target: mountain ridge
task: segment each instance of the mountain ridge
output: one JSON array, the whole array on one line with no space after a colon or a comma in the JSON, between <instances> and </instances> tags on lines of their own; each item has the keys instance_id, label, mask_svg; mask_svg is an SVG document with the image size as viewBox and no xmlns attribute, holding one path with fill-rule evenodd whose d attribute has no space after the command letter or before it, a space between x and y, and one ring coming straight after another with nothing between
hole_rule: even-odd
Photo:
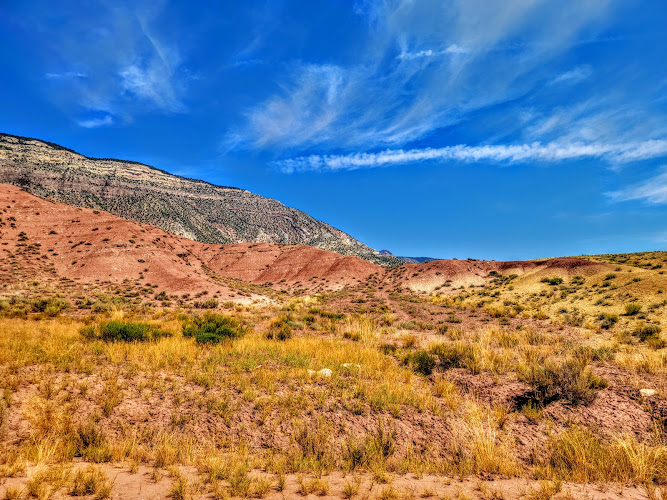
<instances>
[{"instance_id":1,"label":"mountain ridge","mask_svg":"<svg viewBox=\"0 0 667 500\"><path fill-rule=\"evenodd\" d=\"M299 210L285 205L277 200L258 195L242 188L216 185L207 181L179 176L149 165L129 160L88 157L66 147L40 139L0 133L0 182L12 184L40 197L81 207L105 210L126 219L154 225L172 233L206 243L270 243L307 245L345 255L357 256L374 263L387 266L400 265L403 261L392 256L384 256L346 233Z\"/></svg>"}]
</instances>

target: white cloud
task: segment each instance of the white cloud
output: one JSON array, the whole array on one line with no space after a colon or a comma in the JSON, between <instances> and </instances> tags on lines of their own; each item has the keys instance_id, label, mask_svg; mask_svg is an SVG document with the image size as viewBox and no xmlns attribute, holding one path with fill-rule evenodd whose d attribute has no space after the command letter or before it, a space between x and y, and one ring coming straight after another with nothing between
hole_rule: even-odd
<instances>
[{"instance_id":1,"label":"white cloud","mask_svg":"<svg viewBox=\"0 0 667 500\"><path fill-rule=\"evenodd\" d=\"M637 200L644 201L651 204L667 204L667 170L655 176L647 179L643 181L620 190L608 193L608 196L615 201L626 201Z\"/></svg>"},{"instance_id":2,"label":"white cloud","mask_svg":"<svg viewBox=\"0 0 667 500\"><path fill-rule=\"evenodd\" d=\"M95 128L99 127L112 125L114 122L112 116L108 115L101 118L94 118L85 120L81 120L77 122L78 125L85 128Z\"/></svg>"},{"instance_id":3,"label":"white cloud","mask_svg":"<svg viewBox=\"0 0 667 500\"><path fill-rule=\"evenodd\" d=\"M66 71L68 72L54 73L50 72L45 74L46 79L59 79L82 78L87 78L88 76L86 73L82 72Z\"/></svg>"},{"instance_id":4,"label":"white cloud","mask_svg":"<svg viewBox=\"0 0 667 500\"><path fill-rule=\"evenodd\" d=\"M584 65L573 68L573 69L558 75L551 81L552 84L563 83L577 83L582 81L590 77L592 73L592 68L588 65Z\"/></svg>"},{"instance_id":5,"label":"white cloud","mask_svg":"<svg viewBox=\"0 0 667 500\"><path fill-rule=\"evenodd\" d=\"M122 92L128 93L147 102L154 104L157 108L165 111L174 112L184 111L185 107L179 97L169 77L170 72L169 68L159 61L153 61L141 67L137 65L129 65L118 72L121 79Z\"/></svg>"},{"instance_id":6,"label":"white cloud","mask_svg":"<svg viewBox=\"0 0 667 500\"><path fill-rule=\"evenodd\" d=\"M53 100L74 116L74 120L83 126L99 126L106 118L89 120L87 114L103 112L113 115L113 121L117 124L131 121L136 114L147 112L173 113L186 111L184 96L191 76L183 69L182 60L176 42L179 38L178 33L164 33L159 22L163 6L162 2L135 2L131 4L108 2L96 6L95 17L100 22L74 22L65 29L44 25L39 29L50 30L54 55L53 64L62 67L76 68L76 71L53 71L45 74L46 79L52 82L47 88Z\"/></svg>"},{"instance_id":7,"label":"white cloud","mask_svg":"<svg viewBox=\"0 0 667 500\"><path fill-rule=\"evenodd\" d=\"M376 153L356 153L344 155L310 155L276 162L276 166L286 173L309 171L322 171L353 170L363 168L370 168L437 160L444 161L476 162L480 161L513 163L530 161L551 162L595 157L602 158L610 162L624 162L641 159L654 158L667 155L667 141L646 141L637 143L609 144L594 144L574 143L570 144L554 143L542 144L538 142L518 145L495 145L475 146L461 145L438 148L431 148L404 150L388 150Z\"/></svg>"},{"instance_id":8,"label":"white cloud","mask_svg":"<svg viewBox=\"0 0 667 500\"><path fill-rule=\"evenodd\" d=\"M484 0L425 0L418 2L403 0L378 0L365 3L358 11L368 18L370 39L359 52L358 64L347 65L295 63L291 73L281 80L280 91L248 110L244 124L229 133L244 140L236 141L237 147L280 150L322 148L350 149L388 147L400 147L412 141L421 139L436 130L459 123L481 109L514 100L544 86L554 77L549 64L576 44L581 37L595 35L597 26L602 26L609 4L606 0L590 0L557 2L514 0L491 2ZM576 73L560 75L564 82L583 78L587 67L581 66ZM322 99L332 85L332 73L338 75L337 91L332 99Z\"/></svg>"},{"instance_id":9,"label":"white cloud","mask_svg":"<svg viewBox=\"0 0 667 500\"><path fill-rule=\"evenodd\" d=\"M443 50L434 50L430 49L422 50L415 52L409 52L404 50L396 57L399 59L406 60L423 58L436 57L442 56L450 54L464 54L468 52L466 49L455 44L453 44Z\"/></svg>"}]
</instances>

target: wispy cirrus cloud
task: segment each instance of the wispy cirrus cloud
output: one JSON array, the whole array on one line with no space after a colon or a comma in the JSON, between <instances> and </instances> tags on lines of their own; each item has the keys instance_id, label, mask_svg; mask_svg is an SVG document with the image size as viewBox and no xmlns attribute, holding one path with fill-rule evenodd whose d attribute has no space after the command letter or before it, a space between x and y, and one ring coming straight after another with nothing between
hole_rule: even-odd
<instances>
[{"instance_id":1,"label":"wispy cirrus cloud","mask_svg":"<svg viewBox=\"0 0 667 500\"><path fill-rule=\"evenodd\" d=\"M60 79L83 78L87 78L88 74L84 72L66 71L67 72L55 73L49 72L44 75L48 79Z\"/></svg>"},{"instance_id":2,"label":"wispy cirrus cloud","mask_svg":"<svg viewBox=\"0 0 667 500\"><path fill-rule=\"evenodd\" d=\"M427 49L414 52L410 52L404 49L401 52L397 57L399 59L404 60L435 57L444 56L450 54L464 54L468 52L468 50L455 44L453 44L442 50Z\"/></svg>"},{"instance_id":3,"label":"wispy cirrus cloud","mask_svg":"<svg viewBox=\"0 0 667 500\"><path fill-rule=\"evenodd\" d=\"M269 149L274 151L320 149L375 149L379 147L400 147L412 141L422 139L435 131L464 121L480 110L516 99L542 87L551 80L571 83L584 79L592 70L584 64L567 71L554 72L547 66L583 39L590 39L597 27L602 26L611 4L607 1L561 2L557 4L512 0L490 4L481 0L412 1L368 1L359 10L368 20L371 40L360 54L358 64L344 65L296 62L291 72L281 80L280 91L248 110L244 124L230 131L237 148Z\"/></svg>"},{"instance_id":4,"label":"wispy cirrus cloud","mask_svg":"<svg viewBox=\"0 0 667 500\"><path fill-rule=\"evenodd\" d=\"M77 122L78 125L85 128L95 128L112 125L114 121L111 115L107 115L99 118L93 118L81 120Z\"/></svg>"},{"instance_id":5,"label":"wispy cirrus cloud","mask_svg":"<svg viewBox=\"0 0 667 500\"><path fill-rule=\"evenodd\" d=\"M606 194L613 200L619 202L637 200L646 202L650 204L667 204L667 167L663 167L661 173L637 183L631 185L619 190L608 193Z\"/></svg>"},{"instance_id":6,"label":"wispy cirrus cloud","mask_svg":"<svg viewBox=\"0 0 667 500\"><path fill-rule=\"evenodd\" d=\"M592 69L590 65L581 65L583 66L578 66L568 71L562 73L556 76L551 82L552 84L565 83L577 83L582 81L590 77L592 73Z\"/></svg>"},{"instance_id":7,"label":"wispy cirrus cloud","mask_svg":"<svg viewBox=\"0 0 667 500\"><path fill-rule=\"evenodd\" d=\"M355 153L344 155L312 155L279 161L274 164L285 173L312 171L325 171L352 170L431 161L450 162L473 162L484 161L492 163L511 163L531 161L542 162L556 162L568 160L588 158L601 158L610 162L625 162L667 156L667 140L652 140L634 143L610 144L591 144L577 143L569 144L551 143L545 144L537 143L514 145L487 145L477 146L459 145L440 148L430 148L403 150L387 150L375 153ZM667 197L667 174L664 174L662 192ZM647 187L642 185L636 189L637 194Z\"/></svg>"},{"instance_id":8,"label":"wispy cirrus cloud","mask_svg":"<svg viewBox=\"0 0 667 500\"><path fill-rule=\"evenodd\" d=\"M162 10L162 4L142 2L127 4L119 2L97 5L95 15L80 14L88 21L80 24L73 22L65 28L48 25L43 28L53 30L53 38L57 40L49 49L54 51L50 70L44 74L50 85L46 87L52 99L59 105L68 110L79 125L87 128L131 121L136 114L146 112L177 113L186 111L184 96L191 75L183 68L181 55L175 42L176 38L162 33L157 22ZM105 114L103 118L86 118L90 113ZM100 23L91 25L89 19L99 19ZM59 68L78 68L73 70Z\"/></svg>"}]
</instances>

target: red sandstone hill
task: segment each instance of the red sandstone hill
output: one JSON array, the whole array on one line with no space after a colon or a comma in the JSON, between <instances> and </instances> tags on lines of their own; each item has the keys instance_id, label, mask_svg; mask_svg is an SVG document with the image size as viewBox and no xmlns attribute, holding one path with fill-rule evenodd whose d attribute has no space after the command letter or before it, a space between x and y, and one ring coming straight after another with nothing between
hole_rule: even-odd
<instances>
[{"instance_id":1,"label":"red sandstone hill","mask_svg":"<svg viewBox=\"0 0 667 500\"><path fill-rule=\"evenodd\" d=\"M75 207L38 198L14 186L0 184L0 280L11 287L20 288L30 281L71 279L81 284L110 283L120 284L126 282L156 285L170 293L195 293L204 290L214 291L224 296L228 290L222 278L238 279L249 283L309 291L338 289L366 281L372 276L381 287L400 286L416 290L431 291L447 283L452 287L486 282L492 271L504 274L592 274L607 269L608 265L575 258L563 258L540 261L510 262L443 260L420 264L409 264L396 268L384 268L357 257L342 255L308 246L261 243L244 243L228 245L205 244L171 234L153 226L125 220L106 212Z\"/></svg>"}]
</instances>

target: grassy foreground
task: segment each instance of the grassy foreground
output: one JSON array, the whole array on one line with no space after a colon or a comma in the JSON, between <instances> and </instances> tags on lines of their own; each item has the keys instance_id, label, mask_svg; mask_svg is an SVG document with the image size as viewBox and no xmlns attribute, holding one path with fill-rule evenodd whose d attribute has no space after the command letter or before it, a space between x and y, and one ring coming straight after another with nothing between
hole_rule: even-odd
<instances>
[{"instance_id":1,"label":"grassy foreground","mask_svg":"<svg viewBox=\"0 0 667 500\"><path fill-rule=\"evenodd\" d=\"M473 331L441 327L425 343L393 321L391 312L339 314L324 311L318 298L305 297L279 307L239 306L222 314L225 334L218 340L198 336L191 315L179 310L153 310L149 315L116 311L78 318L38 316L0 319L0 412L3 447L0 453L0 476L26 478L25 486L5 489L6 498L48 498L56 494L109 496L113 488L102 464L121 464L132 472L148 466L158 482L162 475L172 475L171 497L208 494L216 498L269 496L281 491L290 478L298 477L297 493L328 495L330 474L345 474L342 497L358 496L362 477L386 486L375 495L397 499L399 491L389 489L395 479L407 473L422 476L520 478L543 481L539 489L547 499L559 492L563 482L639 484L656 496L667 483L667 453L664 430L655 419L649 431L634 434L601 429L582 418L602 391L611 391L605 373L636 381L637 391L650 378L659 391L665 391L666 352L641 342L627 344L610 334L575 340L560 330L507 327L495 323ZM119 325L129 325L133 337L113 336ZM195 479L184 476L179 466L193 467ZM474 389L478 380L488 380L489 391ZM554 407L570 409L564 418Z\"/></svg>"}]
</instances>

